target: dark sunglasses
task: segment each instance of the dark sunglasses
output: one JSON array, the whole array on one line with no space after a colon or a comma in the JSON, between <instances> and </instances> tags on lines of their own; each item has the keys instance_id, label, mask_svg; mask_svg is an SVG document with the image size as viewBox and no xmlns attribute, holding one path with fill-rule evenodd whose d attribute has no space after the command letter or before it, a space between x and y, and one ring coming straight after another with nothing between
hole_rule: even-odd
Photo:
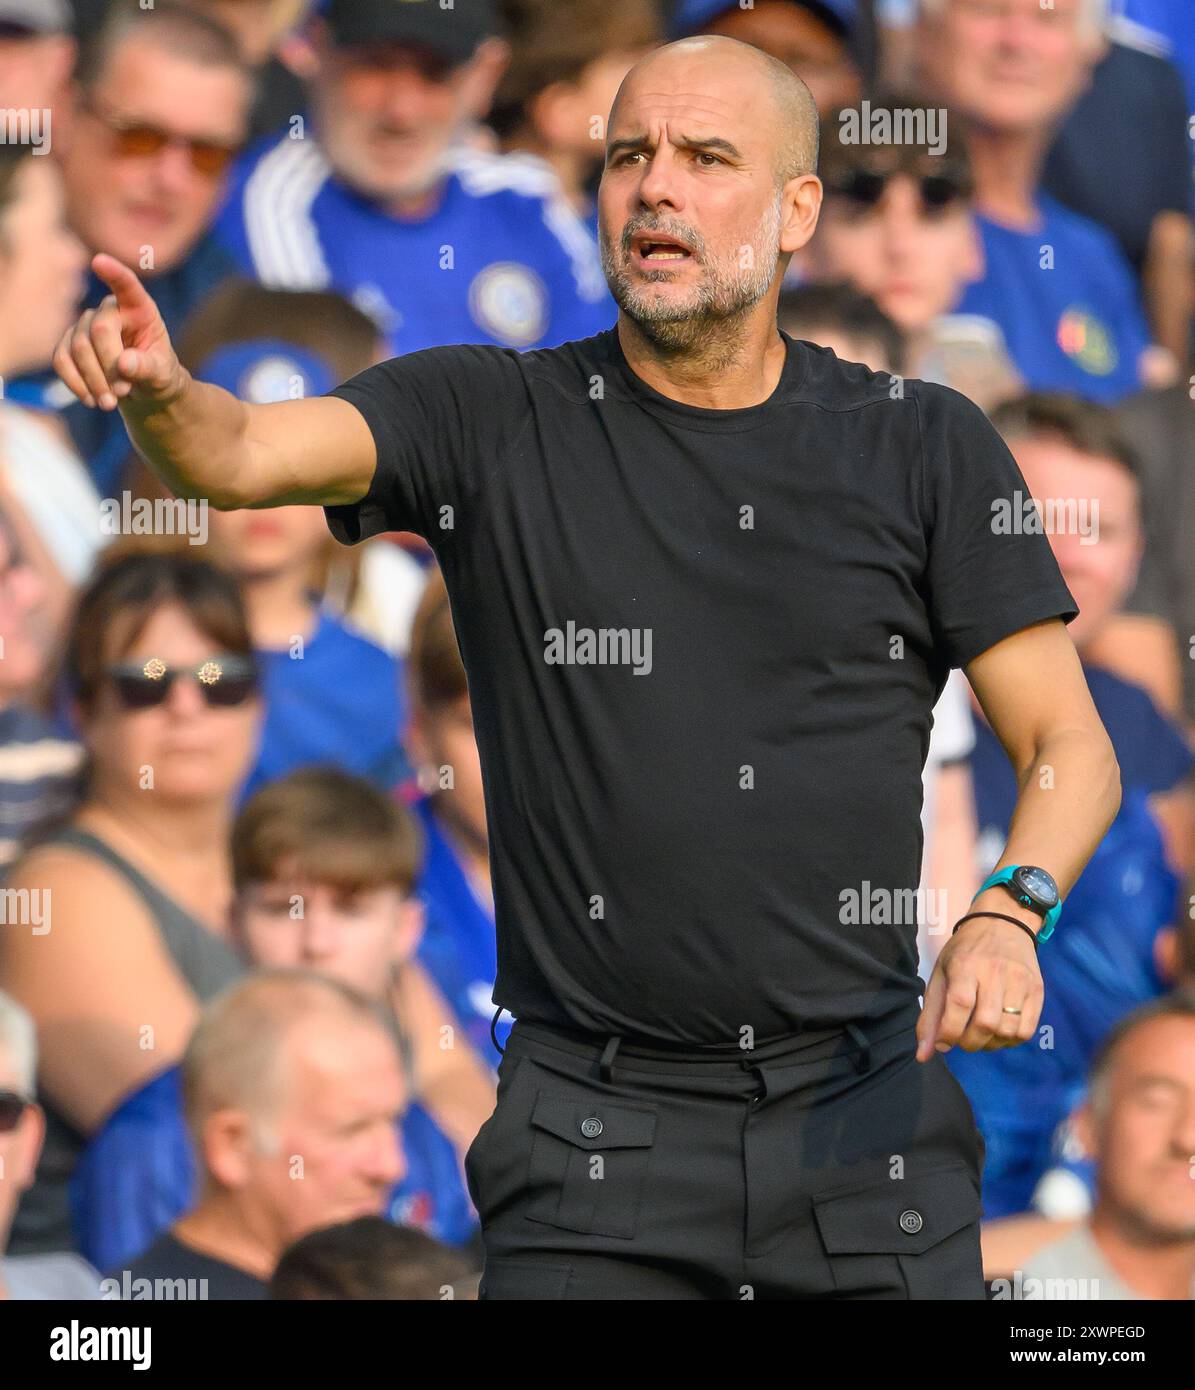
<instances>
[{"instance_id":1,"label":"dark sunglasses","mask_svg":"<svg viewBox=\"0 0 1195 1390\"><path fill-rule=\"evenodd\" d=\"M169 144L181 144L187 149L193 169L199 174L210 179L217 179L226 172L241 148L239 144L229 144L179 135L148 123L125 117L89 99L85 104L86 109L107 128L114 138L117 152L121 157L140 158L156 155Z\"/></svg>"},{"instance_id":2,"label":"dark sunglasses","mask_svg":"<svg viewBox=\"0 0 1195 1390\"><path fill-rule=\"evenodd\" d=\"M0 1090L0 1133L8 1133L13 1131L31 1102L28 1098L14 1091Z\"/></svg>"},{"instance_id":3,"label":"dark sunglasses","mask_svg":"<svg viewBox=\"0 0 1195 1390\"><path fill-rule=\"evenodd\" d=\"M912 177L918 189L923 207L928 212L940 211L967 197L970 190L962 180L943 174L905 175L902 171L880 172L857 169L830 184L830 191L850 200L863 209L872 209L880 203L891 179L898 176Z\"/></svg>"},{"instance_id":4,"label":"dark sunglasses","mask_svg":"<svg viewBox=\"0 0 1195 1390\"><path fill-rule=\"evenodd\" d=\"M159 658L153 657L143 662L126 662L109 667L107 673L124 710L142 710L161 705L167 699L177 675L186 675L194 678L208 708L231 708L243 704L256 693L259 683L257 666L249 657L226 655L206 660L195 667L169 667Z\"/></svg>"}]
</instances>

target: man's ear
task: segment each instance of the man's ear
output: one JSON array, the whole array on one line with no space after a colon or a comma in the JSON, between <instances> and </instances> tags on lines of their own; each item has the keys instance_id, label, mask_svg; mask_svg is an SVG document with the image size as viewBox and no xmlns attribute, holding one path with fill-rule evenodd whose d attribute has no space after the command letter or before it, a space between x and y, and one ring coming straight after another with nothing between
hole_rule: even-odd
<instances>
[{"instance_id":1,"label":"man's ear","mask_svg":"<svg viewBox=\"0 0 1195 1390\"><path fill-rule=\"evenodd\" d=\"M786 183L782 195L783 220L780 233L779 246L781 253L795 253L805 246L811 239L816 228L823 197L823 188L820 180L815 174L797 175Z\"/></svg>"},{"instance_id":2,"label":"man's ear","mask_svg":"<svg viewBox=\"0 0 1195 1390\"><path fill-rule=\"evenodd\" d=\"M426 913L424 905L419 899L413 896L408 896L403 899L398 908L395 935L394 959L401 963L413 958L423 936L426 924Z\"/></svg>"},{"instance_id":3,"label":"man's ear","mask_svg":"<svg viewBox=\"0 0 1195 1390\"><path fill-rule=\"evenodd\" d=\"M497 87L509 64L511 55L510 47L504 40L492 37L484 40L479 44L471 59L462 67L462 89L469 115L477 120L483 120L489 113Z\"/></svg>"},{"instance_id":4,"label":"man's ear","mask_svg":"<svg viewBox=\"0 0 1195 1390\"><path fill-rule=\"evenodd\" d=\"M45 1135L45 1116L41 1106L35 1102L27 1107L18 1124L15 1144L10 1163L13 1170L10 1176L18 1193L26 1191L33 1185Z\"/></svg>"},{"instance_id":5,"label":"man's ear","mask_svg":"<svg viewBox=\"0 0 1195 1390\"><path fill-rule=\"evenodd\" d=\"M209 1116L202 1127L199 1146L206 1168L221 1186L233 1190L245 1187L249 1180L252 1156L255 1149L252 1120L244 1111L230 1108L217 1111Z\"/></svg>"}]
</instances>

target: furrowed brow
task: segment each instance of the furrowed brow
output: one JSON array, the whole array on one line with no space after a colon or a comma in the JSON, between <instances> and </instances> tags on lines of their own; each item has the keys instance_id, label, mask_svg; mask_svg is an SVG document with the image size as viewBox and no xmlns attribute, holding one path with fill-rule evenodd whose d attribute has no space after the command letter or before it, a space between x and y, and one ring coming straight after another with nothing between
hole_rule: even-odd
<instances>
[{"instance_id":1,"label":"furrowed brow","mask_svg":"<svg viewBox=\"0 0 1195 1390\"><path fill-rule=\"evenodd\" d=\"M679 136L676 143L682 148L694 151L722 152L732 159L741 160L741 151L730 142L720 137L697 137ZM607 151L607 161L611 160L621 153L630 152L650 151L652 144L646 134L633 137L626 137L610 142Z\"/></svg>"}]
</instances>

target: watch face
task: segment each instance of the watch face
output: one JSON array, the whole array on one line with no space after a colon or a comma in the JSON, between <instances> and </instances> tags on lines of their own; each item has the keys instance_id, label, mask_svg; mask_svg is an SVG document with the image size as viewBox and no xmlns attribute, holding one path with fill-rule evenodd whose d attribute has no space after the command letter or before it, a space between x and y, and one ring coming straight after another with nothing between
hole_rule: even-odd
<instances>
[{"instance_id":1,"label":"watch face","mask_svg":"<svg viewBox=\"0 0 1195 1390\"><path fill-rule=\"evenodd\" d=\"M1014 882L1036 901L1047 909L1057 904L1059 898L1057 886L1051 875L1038 867L1022 867L1016 871Z\"/></svg>"}]
</instances>

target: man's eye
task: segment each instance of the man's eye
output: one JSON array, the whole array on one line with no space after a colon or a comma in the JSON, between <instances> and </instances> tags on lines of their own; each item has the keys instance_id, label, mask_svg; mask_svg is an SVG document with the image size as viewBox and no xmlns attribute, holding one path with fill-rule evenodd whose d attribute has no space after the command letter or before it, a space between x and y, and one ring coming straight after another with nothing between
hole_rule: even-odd
<instances>
[{"instance_id":1,"label":"man's eye","mask_svg":"<svg viewBox=\"0 0 1195 1390\"><path fill-rule=\"evenodd\" d=\"M719 164L723 162L721 158L709 152L699 152L697 156L698 160L708 160L715 164Z\"/></svg>"}]
</instances>

